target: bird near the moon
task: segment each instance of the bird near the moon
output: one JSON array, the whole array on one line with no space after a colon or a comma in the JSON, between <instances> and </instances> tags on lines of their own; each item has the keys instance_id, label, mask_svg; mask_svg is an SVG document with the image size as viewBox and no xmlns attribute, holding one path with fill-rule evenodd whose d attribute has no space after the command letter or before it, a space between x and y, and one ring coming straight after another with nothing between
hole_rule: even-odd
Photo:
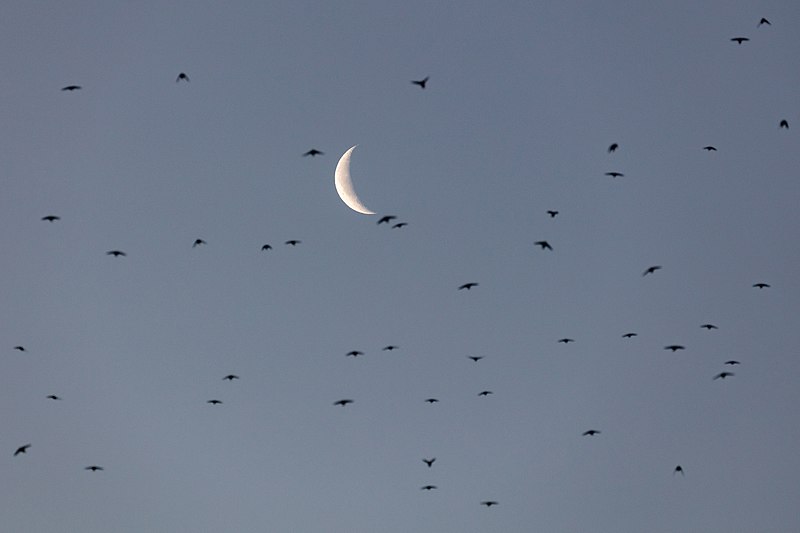
<instances>
[{"instance_id":1,"label":"bird near the moon","mask_svg":"<svg viewBox=\"0 0 800 533\"><path fill-rule=\"evenodd\" d=\"M357 212L362 214L371 215L376 213L365 206L358 197L354 189L350 174L350 162L351 154L357 145L347 150L342 156L337 164L335 171L335 186L338 194L341 199L348 207Z\"/></svg>"}]
</instances>

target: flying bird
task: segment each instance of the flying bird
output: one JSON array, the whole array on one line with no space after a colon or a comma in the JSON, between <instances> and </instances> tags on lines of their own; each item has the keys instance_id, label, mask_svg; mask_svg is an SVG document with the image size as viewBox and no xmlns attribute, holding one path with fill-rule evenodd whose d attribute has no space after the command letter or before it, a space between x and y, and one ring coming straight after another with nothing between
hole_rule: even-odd
<instances>
[{"instance_id":1,"label":"flying bird","mask_svg":"<svg viewBox=\"0 0 800 533\"><path fill-rule=\"evenodd\" d=\"M14 456L27 453L27 449L31 447L31 443L23 445L18 448L17 448L13 455Z\"/></svg>"},{"instance_id":2,"label":"flying bird","mask_svg":"<svg viewBox=\"0 0 800 533\"><path fill-rule=\"evenodd\" d=\"M14 346L13 349L21 352L25 352L26 350L23 346L19 345L18 346Z\"/></svg>"},{"instance_id":3,"label":"flying bird","mask_svg":"<svg viewBox=\"0 0 800 533\"><path fill-rule=\"evenodd\" d=\"M664 347L665 350L671 350L673 353L679 350L684 350L685 348L684 346L680 345L669 345Z\"/></svg>"},{"instance_id":4,"label":"flying bird","mask_svg":"<svg viewBox=\"0 0 800 533\"><path fill-rule=\"evenodd\" d=\"M388 223L397 218L396 216L392 215L388 215L381 217L377 222L378 226L379 225L383 223Z\"/></svg>"},{"instance_id":5,"label":"flying bird","mask_svg":"<svg viewBox=\"0 0 800 533\"><path fill-rule=\"evenodd\" d=\"M550 245L548 241L544 240L540 241L536 241L533 245L538 246L543 250L553 250L552 246Z\"/></svg>"},{"instance_id":6,"label":"flying bird","mask_svg":"<svg viewBox=\"0 0 800 533\"><path fill-rule=\"evenodd\" d=\"M618 143L612 143L608 148L608 153L614 153L618 148L619 147Z\"/></svg>"},{"instance_id":7,"label":"flying bird","mask_svg":"<svg viewBox=\"0 0 800 533\"><path fill-rule=\"evenodd\" d=\"M107 252L106 251L106 255L110 255L116 257L124 256L128 255L124 252L119 250L112 250Z\"/></svg>"},{"instance_id":8,"label":"flying bird","mask_svg":"<svg viewBox=\"0 0 800 533\"><path fill-rule=\"evenodd\" d=\"M236 379L240 379L238 375L230 374L225 376L221 379L225 380L232 381Z\"/></svg>"},{"instance_id":9,"label":"flying bird","mask_svg":"<svg viewBox=\"0 0 800 533\"><path fill-rule=\"evenodd\" d=\"M604 174L613 178L622 177L624 177L624 174L619 172L614 171L610 172L607 172Z\"/></svg>"},{"instance_id":10,"label":"flying bird","mask_svg":"<svg viewBox=\"0 0 800 533\"><path fill-rule=\"evenodd\" d=\"M289 245L294 246L302 242L299 240L289 240L284 243L285 245Z\"/></svg>"},{"instance_id":11,"label":"flying bird","mask_svg":"<svg viewBox=\"0 0 800 533\"><path fill-rule=\"evenodd\" d=\"M574 339L568 338L562 338L557 341L557 342L567 344L571 342L575 342Z\"/></svg>"},{"instance_id":12,"label":"flying bird","mask_svg":"<svg viewBox=\"0 0 800 533\"><path fill-rule=\"evenodd\" d=\"M192 246L194 248L201 245L208 244L202 239L199 238L195 240Z\"/></svg>"},{"instance_id":13,"label":"flying bird","mask_svg":"<svg viewBox=\"0 0 800 533\"><path fill-rule=\"evenodd\" d=\"M740 45L744 42L749 41L750 39L746 37L735 37L730 39L730 40L736 42Z\"/></svg>"},{"instance_id":14,"label":"flying bird","mask_svg":"<svg viewBox=\"0 0 800 533\"><path fill-rule=\"evenodd\" d=\"M423 89L425 89L430 76L426 76L424 79L420 80L412 80L411 83L419 86Z\"/></svg>"},{"instance_id":15,"label":"flying bird","mask_svg":"<svg viewBox=\"0 0 800 533\"><path fill-rule=\"evenodd\" d=\"M51 223L55 221L60 220L60 217L55 215L49 215L41 218L42 221L46 221L51 222Z\"/></svg>"},{"instance_id":16,"label":"flying bird","mask_svg":"<svg viewBox=\"0 0 800 533\"><path fill-rule=\"evenodd\" d=\"M487 396L491 394L493 394L493 392L488 390L485 390L478 393L478 396Z\"/></svg>"},{"instance_id":17,"label":"flying bird","mask_svg":"<svg viewBox=\"0 0 800 533\"><path fill-rule=\"evenodd\" d=\"M634 337L638 335L639 334L631 332L622 335L623 338L630 338Z\"/></svg>"},{"instance_id":18,"label":"flying bird","mask_svg":"<svg viewBox=\"0 0 800 533\"><path fill-rule=\"evenodd\" d=\"M96 472L97 471L103 471L104 469L104 467L96 465L91 465L86 467L85 466L85 470Z\"/></svg>"},{"instance_id":19,"label":"flying bird","mask_svg":"<svg viewBox=\"0 0 800 533\"><path fill-rule=\"evenodd\" d=\"M439 402L439 400L435 398L429 398L425 400L424 401L431 404Z\"/></svg>"},{"instance_id":20,"label":"flying bird","mask_svg":"<svg viewBox=\"0 0 800 533\"><path fill-rule=\"evenodd\" d=\"M718 374L713 378L714 380L719 379L723 379L736 375L732 372L725 371Z\"/></svg>"},{"instance_id":21,"label":"flying bird","mask_svg":"<svg viewBox=\"0 0 800 533\"><path fill-rule=\"evenodd\" d=\"M481 504L487 507L490 507L494 505L498 505L498 502L496 501L482 501Z\"/></svg>"},{"instance_id":22,"label":"flying bird","mask_svg":"<svg viewBox=\"0 0 800 533\"><path fill-rule=\"evenodd\" d=\"M759 27L765 24L771 26L771 24L769 20L765 18L762 17L759 22L757 26L758 27Z\"/></svg>"},{"instance_id":23,"label":"flying bird","mask_svg":"<svg viewBox=\"0 0 800 533\"><path fill-rule=\"evenodd\" d=\"M47 399L56 400L61 400L62 398L56 395L51 394L46 397Z\"/></svg>"},{"instance_id":24,"label":"flying bird","mask_svg":"<svg viewBox=\"0 0 800 533\"><path fill-rule=\"evenodd\" d=\"M559 213L559 211L555 210L547 210L546 212L551 218L555 218Z\"/></svg>"},{"instance_id":25,"label":"flying bird","mask_svg":"<svg viewBox=\"0 0 800 533\"><path fill-rule=\"evenodd\" d=\"M478 282L470 282L462 285L457 289L460 290L464 289L468 290L471 290L471 288L478 286Z\"/></svg>"},{"instance_id":26,"label":"flying bird","mask_svg":"<svg viewBox=\"0 0 800 533\"><path fill-rule=\"evenodd\" d=\"M752 285L754 286L752 287L762 289L772 287L768 284L766 283L757 283Z\"/></svg>"},{"instance_id":27,"label":"flying bird","mask_svg":"<svg viewBox=\"0 0 800 533\"><path fill-rule=\"evenodd\" d=\"M734 360L729 360L724 363L725 365L729 365L732 366L742 364L738 361Z\"/></svg>"},{"instance_id":28,"label":"flying bird","mask_svg":"<svg viewBox=\"0 0 800 533\"><path fill-rule=\"evenodd\" d=\"M309 156L314 157L318 155L324 155L324 152L320 151L316 149L312 148L303 154L304 157Z\"/></svg>"},{"instance_id":29,"label":"flying bird","mask_svg":"<svg viewBox=\"0 0 800 533\"><path fill-rule=\"evenodd\" d=\"M354 400L350 399L342 399L335 402L334 401L334 405L336 405L345 406L354 402Z\"/></svg>"},{"instance_id":30,"label":"flying bird","mask_svg":"<svg viewBox=\"0 0 800 533\"><path fill-rule=\"evenodd\" d=\"M382 351L392 351L398 349L399 347L395 345L388 345L384 347L383 346Z\"/></svg>"},{"instance_id":31,"label":"flying bird","mask_svg":"<svg viewBox=\"0 0 800 533\"><path fill-rule=\"evenodd\" d=\"M61 91L73 91L82 89L82 86L76 85L69 85L62 88Z\"/></svg>"},{"instance_id":32,"label":"flying bird","mask_svg":"<svg viewBox=\"0 0 800 533\"><path fill-rule=\"evenodd\" d=\"M397 229L402 228L408 225L408 223L406 222L401 222L394 224L392 227L393 229Z\"/></svg>"},{"instance_id":33,"label":"flying bird","mask_svg":"<svg viewBox=\"0 0 800 533\"><path fill-rule=\"evenodd\" d=\"M593 436L602 432L599 430L589 429L591 430L584 431L582 434L582 436Z\"/></svg>"},{"instance_id":34,"label":"flying bird","mask_svg":"<svg viewBox=\"0 0 800 533\"><path fill-rule=\"evenodd\" d=\"M182 81L190 82L190 80L187 74L183 72L180 72L177 77L176 79L176 83Z\"/></svg>"},{"instance_id":35,"label":"flying bird","mask_svg":"<svg viewBox=\"0 0 800 533\"><path fill-rule=\"evenodd\" d=\"M207 401L208 404L217 405L222 404L223 402L219 400L215 399L213 399Z\"/></svg>"},{"instance_id":36,"label":"flying bird","mask_svg":"<svg viewBox=\"0 0 800 533\"><path fill-rule=\"evenodd\" d=\"M436 460L436 458L434 457L430 459L423 458L422 460L429 468L433 466L432 465Z\"/></svg>"},{"instance_id":37,"label":"flying bird","mask_svg":"<svg viewBox=\"0 0 800 533\"><path fill-rule=\"evenodd\" d=\"M475 362L476 362L484 358L484 356L469 356L467 357Z\"/></svg>"},{"instance_id":38,"label":"flying bird","mask_svg":"<svg viewBox=\"0 0 800 533\"><path fill-rule=\"evenodd\" d=\"M426 485L421 487L421 490L430 490L435 489L438 487L434 485Z\"/></svg>"},{"instance_id":39,"label":"flying bird","mask_svg":"<svg viewBox=\"0 0 800 533\"><path fill-rule=\"evenodd\" d=\"M681 465L677 465L674 469L673 471L673 475L677 474L675 473L679 473L683 476L684 474L685 476L684 471Z\"/></svg>"},{"instance_id":40,"label":"flying bird","mask_svg":"<svg viewBox=\"0 0 800 533\"><path fill-rule=\"evenodd\" d=\"M712 324L704 324L699 327L703 328L709 330L709 331L713 329L719 329L718 327Z\"/></svg>"},{"instance_id":41,"label":"flying bird","mask_svg":"<svg viewBox=\"0 0 800 533\"><path fill-rule=\"evenodd\" d=\"M272 246L268 244L265 244L261 246L261 251L271 250L272 248Z\"/></svg>"},{"instance_id":42,"label":"flying bird","mask_svg":"<svg viewBox=\"0 0 800 533\"><path fill-rule=\"evenodd\" d=\"M789 125L787 120L786 119L782 119L779 124L779 128L788 129L789 129Z\"/></svg>"},{"instance_id":43,"label":"flying bird","mask_svg":"<svg viewBox=\"0 0 800 533\"><path fill-rule=\"evenodd\" d=\"M643 272L642 276L646 276L646 275L654 273L662 268L662 266L656 265L648 268Z\"/></svg>"},{"instance_id":44,"label":"flying bird","mask_svg":"<svg viewBox=\"0 0 800 533\"><path fill-rule=\"evenodd\" d=\"M713 151L717 151L717 148L713 146L709 145L708 146L704 146L702 149L709 152Z\"/></svg>"},{"instance_id":45,"label":"flying bird","mask_svg":"<svg viewBox=\"0 0 800 533\"><path fill-rule=\"evenodd\" d=\"M360 351L356 350L354 350L347 353L346 356L349 356L356 357L360 355L364 355L364 353Z\"/></svg>"}]
</instances>

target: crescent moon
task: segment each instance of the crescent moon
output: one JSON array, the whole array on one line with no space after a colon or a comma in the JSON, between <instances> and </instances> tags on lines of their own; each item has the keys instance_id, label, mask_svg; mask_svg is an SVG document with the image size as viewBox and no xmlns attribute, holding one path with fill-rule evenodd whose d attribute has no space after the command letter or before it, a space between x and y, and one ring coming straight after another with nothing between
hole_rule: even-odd
<instances>
[{"instance_id":1,"label":"crescent moon","mask_svg":"<svg viewBox=\"0 0 800 533\"><path fill-rule=\"evenodd\" d=\"M335 171L335 186L338 194L341 199L348 207L357 212L362 214L371 215L376 213L366 207L357 196L353 186L350 174L350 162L351 154L357 145L347 150L342 156L337 164Z\"/></svg>"}]
</instances>

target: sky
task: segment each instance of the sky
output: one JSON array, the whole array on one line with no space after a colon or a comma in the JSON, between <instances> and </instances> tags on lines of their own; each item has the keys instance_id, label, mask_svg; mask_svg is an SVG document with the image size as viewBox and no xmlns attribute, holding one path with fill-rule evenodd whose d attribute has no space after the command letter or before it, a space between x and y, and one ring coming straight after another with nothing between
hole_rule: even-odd
<instances>
[{"instance_id":1,"label":"sky","mask_svg":"<svg viewBox=\"0 0 800 533\"><path fill-rule=\"evenodd\" d=\"M800 3L787 1L409 2L6 2L0 22L0 272L0 510L5 530L24 532L258 531L339 532L792 532L800 530L800 427L791 418L800 400L799 249ZM359 215L338 198L333 179L337 161L354 144L350 173L359 198L378 215Z\"/></svg>"}]
</instances>

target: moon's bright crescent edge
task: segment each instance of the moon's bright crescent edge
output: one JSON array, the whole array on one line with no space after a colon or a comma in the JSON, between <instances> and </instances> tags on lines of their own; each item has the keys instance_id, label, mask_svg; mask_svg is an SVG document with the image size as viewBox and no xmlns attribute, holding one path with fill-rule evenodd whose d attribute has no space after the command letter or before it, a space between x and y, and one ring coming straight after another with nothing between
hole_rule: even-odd
<instances>
[{"instance_id":1,"label":"moon's bright crescent edge","mask_svg":"<svg viewBox=\"0 0 800 533\"><path fill-rule=\"evenodd\" d=\"M362 214L371 215L376 213L366 207L359 199L354 190L349 171L351 155L357 144L346 151L342 156L337 164L335 171L335 186L338 194L341 199L348 207L357 212Z\"/></svg>"}]
</instances>

